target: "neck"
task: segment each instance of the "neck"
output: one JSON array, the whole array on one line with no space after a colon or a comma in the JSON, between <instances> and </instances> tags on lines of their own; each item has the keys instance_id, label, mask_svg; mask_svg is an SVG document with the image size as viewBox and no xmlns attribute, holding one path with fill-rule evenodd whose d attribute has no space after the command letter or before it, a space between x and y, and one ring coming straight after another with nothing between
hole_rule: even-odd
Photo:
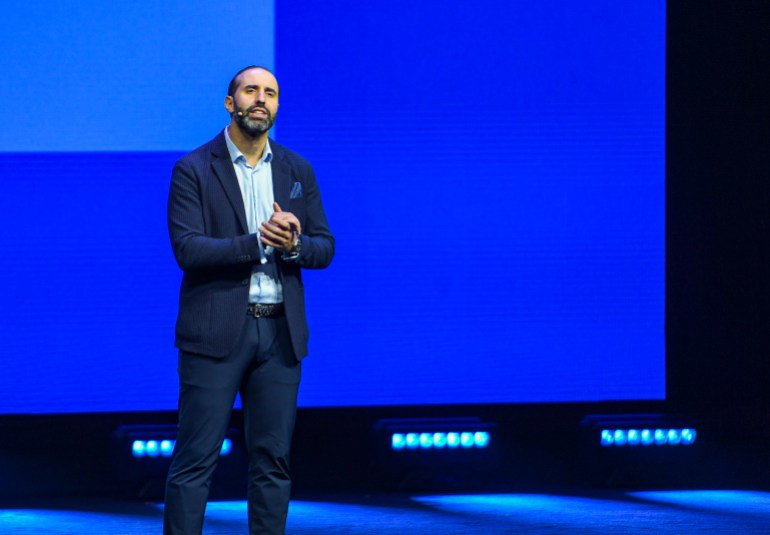
<instances>
[{"instance_id":1,"label":"neck","mask_svg":"<svg viewBox=\"0 0 770 535\"><path fill-rule=\"evenodd\" d=\"M267 141L268 133L266 132L254 137L242 131L233 118L229 127L228 132L231 140L245 157L249 165L255 166L263 154Z\"/></svg>"}]
</instances>

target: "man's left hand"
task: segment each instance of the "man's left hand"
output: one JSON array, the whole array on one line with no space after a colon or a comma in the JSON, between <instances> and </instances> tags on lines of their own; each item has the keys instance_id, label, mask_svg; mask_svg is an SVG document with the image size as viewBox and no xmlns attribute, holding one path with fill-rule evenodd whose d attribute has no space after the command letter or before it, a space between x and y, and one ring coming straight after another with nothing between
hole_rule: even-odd
<instances>
[{"instance_id":1,"label":"man's left hand","mask_svg":"<svg viewBox=\"0 0 770 535\"><path fill-rule=\"evenodd\" d=\"M291 251L301 231L301 226L299 221L293 213L289 212L283 212L278 203L273 203L274 212L268 221L264 222L259 228L260 238L263 244L287 252Z\"/></svg>"}]
</instances>

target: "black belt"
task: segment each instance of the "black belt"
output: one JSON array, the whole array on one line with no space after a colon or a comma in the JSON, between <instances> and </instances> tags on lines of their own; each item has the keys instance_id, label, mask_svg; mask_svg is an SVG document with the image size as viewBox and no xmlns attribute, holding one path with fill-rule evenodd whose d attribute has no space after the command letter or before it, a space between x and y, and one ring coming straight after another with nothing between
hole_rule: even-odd
<instances>
[{"instance_id":1,"label":"black belt","mask_svg":"<svg viewBox=\"0 0 770 535\"><path fill-rule=\"evenodd\" d=\"M249 304L247 310L247 314L256 318L281 316L284 311L284 307L283 303L277 303L275 304Z\"/></svg>"}]
</instances>

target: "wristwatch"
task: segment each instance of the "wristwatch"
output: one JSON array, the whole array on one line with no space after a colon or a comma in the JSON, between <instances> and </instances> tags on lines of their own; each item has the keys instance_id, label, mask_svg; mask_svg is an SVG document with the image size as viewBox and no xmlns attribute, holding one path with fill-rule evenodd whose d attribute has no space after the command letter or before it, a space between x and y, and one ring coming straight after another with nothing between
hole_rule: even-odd
<instances>
[{"instance_id":1,"label":"wristwatch","mask_svg":"<svg viewBox=\"0 0 770 535\"><path fill-rule=\"evenodd\" d=\"M302 247L301 235L297 234L294 244L291 250L286 252L282 255L284 260L292 260L297 258L300 254Z\"/></svg>"}]
</instances>

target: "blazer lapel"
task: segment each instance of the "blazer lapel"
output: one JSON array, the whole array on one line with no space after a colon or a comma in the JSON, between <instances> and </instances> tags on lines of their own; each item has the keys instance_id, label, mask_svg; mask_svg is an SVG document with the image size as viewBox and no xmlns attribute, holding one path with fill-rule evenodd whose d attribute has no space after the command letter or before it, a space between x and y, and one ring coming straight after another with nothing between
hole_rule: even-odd
<instances>
[{"instance_id":1,"label":"blazer lapel","mask_svg":"<svg viewBox=\"0 0 770 535\"><path fill-rule=\"evenodd\" d=\"M274 200L280 206L282 210L288 210L289 203L292 184L291 173L291 167L284 161L283 154L279 146L271 142L271 149L273 153L272 174L273 190Z\"/></svg>"},{"instance_id":2,"label":"blazer lapel","mask_svg":"<svg viewBox=\"0 0 770 535\"><path fill-rule=\"evenodd\" d=\"M224 137L224 134L220 134L215 140L212 150L212 161L211 165L214 173L221 183L227 197L235 212L244 233L248 233L248 227L243 199L241 191Z\"/></svg>"}]
</instances>

